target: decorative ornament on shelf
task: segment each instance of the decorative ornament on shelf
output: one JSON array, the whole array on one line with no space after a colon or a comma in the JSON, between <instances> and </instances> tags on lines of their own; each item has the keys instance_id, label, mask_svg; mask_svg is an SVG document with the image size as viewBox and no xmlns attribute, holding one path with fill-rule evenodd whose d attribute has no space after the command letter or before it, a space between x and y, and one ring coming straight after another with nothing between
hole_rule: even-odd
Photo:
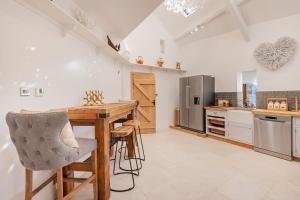
<instances>
[{"instance_id":1,"label":"decorative ornament on shelf","mask_svg":"<svg viewBox=\"0 0 300 200\"><path fill-rule=\"evenodd\" d=\"M81 24L86 27L90 29L93 29L96 25L96 24L95 20L90 18L87 13L77 6L72 9L72 14L75 19Z\"/></svg>"},{"instance_id":2,"label":"decorative ornament on shelf","mask_svg":"<svg viewBox=\"0 0 300 200\"><path fill-rule=\"evenodd\" d=\"M138 56L136 59L136 63L139 64L143 64L144 63L143 58L142 56Z\"/></svg>"},{"instance_id":3,"label":"decorative ornament on shelf","mask_svg":"<svg viewBox=\"0 0 300 200\"><path fill-rule=\"evenodd\" d=\"M177 70L181 70L181 63L179 62L176 63L176 68Z\"/></svg>"},{"instance_id":4,"label":"decorative ornament on shelf","mask_svg":"<svg viewBox=\"0 0 300 200\"><path fill-rule=\"evenodd\" d=\"M118 52L119 51L121 46L119 45L121 44L116 45L114 44L108 35L107 34L107 39L108 45L114 49L114 50Z\"/></svg>"},{"instance_id":5,"label":"decorative ornament on shelf","mask_svg":"<svg viewBox=\"0 0 300 200\"><path fill-rule=\"evenodd\" d=\"M159 67L163 67L164 63L164 59L161 57L159 57L158 61L157 59L157 64Z\"/></svg>"},{"instance_id":6,"label":"decorative ornament on shelf","mask_svg":"<svg viewBox=\"0 0 300 200\"><path fill-rule=\"evenodd\" d=\"M103 104L103 98L104 100L103 93L104 92L97 90L91 90L84 92L86 93L86 97L84 99L84 106L94 106Z\"/></svg>"},{"instance_id":7,"label":"decorative ornament on shelf","mask_svg":"<svg viewBox=\"0 0 300 200\"><path fill-rule=\"evenodd\" d=\"M275 44L269 43L264 43L259 46L255 49L254 55L258 63L259 63L265 67L274 71L285 65L285 64L289 62L294 55L296 51L297 47L297 42L295 39L288 37L282 37L277 40Z\"/></svg>"}]
</instances>

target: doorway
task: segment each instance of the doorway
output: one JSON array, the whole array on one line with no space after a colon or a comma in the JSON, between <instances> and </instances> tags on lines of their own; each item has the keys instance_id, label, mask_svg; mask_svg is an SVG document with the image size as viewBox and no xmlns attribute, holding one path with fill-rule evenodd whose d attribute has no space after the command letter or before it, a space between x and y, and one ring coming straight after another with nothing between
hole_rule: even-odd
<instances>
[{"instance_id":1,"label":"doorway","mask_svg":"<svg viewBox=\"0 0 300 200\"><path fill-rule=\"evenodd\" d=\"M139 101L139 105L137 111L137 116L141 123L141 132L144 133L155 133L156 131L156 84L155 75L152 73L148 73L132 72L131 75L131 97L133 100L137 100Z\"/></svg>"}]
</instances>

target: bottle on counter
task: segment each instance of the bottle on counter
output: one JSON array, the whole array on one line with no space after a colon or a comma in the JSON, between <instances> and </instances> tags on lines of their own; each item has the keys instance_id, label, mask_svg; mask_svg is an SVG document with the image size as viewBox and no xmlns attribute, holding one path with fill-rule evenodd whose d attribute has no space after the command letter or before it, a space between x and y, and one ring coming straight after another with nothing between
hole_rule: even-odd
<instances>
[{"instance_id":1,"label":"bottle on counter","mask_svg":"<svg viewBox=\"0 0 300 200\"><path fill-rule=\"evenodd\" d=\"M267 106L269 110L275 109L274 108L274 102L273 101L269 101Z\"/></svg>"},{"instance_id":2,"label":"bottle on counter","mask_svg":"<svg viewBox=\"0 0 300 200\"><path fill-rule=\"evenodd\" d=\"M282 110L286 111L287 109L287 103L284 101L283 100L280 104L280 110Z\"/></svg>"},{"instance_id":3,"label":"bottle on counter","mask_svg":"<svg viewBox=\"0 0 300 200\"><path fill-rule=\"evenodd\" d=\"M280 109L280 105L279 101L276 101L274 104L274 108L275 110L279 110Z\"/></svg>"}]
</instances>

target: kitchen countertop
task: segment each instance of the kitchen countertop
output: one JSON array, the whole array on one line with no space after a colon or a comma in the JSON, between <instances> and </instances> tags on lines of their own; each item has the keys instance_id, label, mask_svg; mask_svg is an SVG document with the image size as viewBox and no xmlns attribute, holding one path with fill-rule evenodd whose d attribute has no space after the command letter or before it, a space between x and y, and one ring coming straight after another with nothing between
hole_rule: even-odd
<instances>
[{"instance_id":1,"label":"kitchen countertop","mask_svg":"<svg viewBox=\"0 0 300 200\"><path fill-rule=\"evenodd\" d=\"M215 106L209 106L204 108L207 110L216 110L221 111L236 110L240 110L251 111L255 110L254 108L250 108L236 107L231 107Z\"/></svg>"},{"instance_id":2,"label":"kitchen countertop","mask_svg":"<svg viewBox=\"0 0 300 200\"><path fill-rule=\"evenodd\" d=\"M206 106L208 107L204 107L204 109L209 110L214 110L223 111L227 111L229 107L215 106Z\"/></svg>"},{"instance_id":3,"label":"kitchen countertop","mask_svg":"<svg viewBox=\"0 0 300 200\"><path fill-rule=\"evenodd\" d=\"M272 110L260 109L257 109L253 110L254 115L255 114L264 115L272 115L281 116L285 116L300 117L300 111L296 112L297 111L280 111Z\"/></svg>"},{"instance_id":4,"label":"kitchen countertop","mask_svg":"<svg viewBox=\"0 0 300 200\"><path fill-rule=\"evenodd\" d=\"M231 107L213 106L209 106L204 108L207 110L216 110L220 111L237 110L242 110L251 111L255 114L264 115L270 115L281 116L285 116L300 117L300 111L296 112L297 111L279 111L273 110L259 109L247 108L235 107Z\"/></svg>"}]
</instances>

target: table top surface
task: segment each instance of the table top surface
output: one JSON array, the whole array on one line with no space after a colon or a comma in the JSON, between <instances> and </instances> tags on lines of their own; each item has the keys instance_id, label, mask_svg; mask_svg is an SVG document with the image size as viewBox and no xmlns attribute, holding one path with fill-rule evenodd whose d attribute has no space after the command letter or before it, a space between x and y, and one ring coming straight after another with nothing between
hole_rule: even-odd
<instances>
[{"instance_id":1,"label":"table top surface","mask_svg":"<svg viewBox=\"0 0 300 200\"><path fill-rule=\"evenodd\" d=\"M129 101L127 102L109 103L101 104L103 105L89 106L85 106L71 107L67 108L69 114L83 114L87 113L100 114L110 113L117 110L129 108L133 108L136 106L136 102L134 101Z\"/></svg>"}]
</instances>

